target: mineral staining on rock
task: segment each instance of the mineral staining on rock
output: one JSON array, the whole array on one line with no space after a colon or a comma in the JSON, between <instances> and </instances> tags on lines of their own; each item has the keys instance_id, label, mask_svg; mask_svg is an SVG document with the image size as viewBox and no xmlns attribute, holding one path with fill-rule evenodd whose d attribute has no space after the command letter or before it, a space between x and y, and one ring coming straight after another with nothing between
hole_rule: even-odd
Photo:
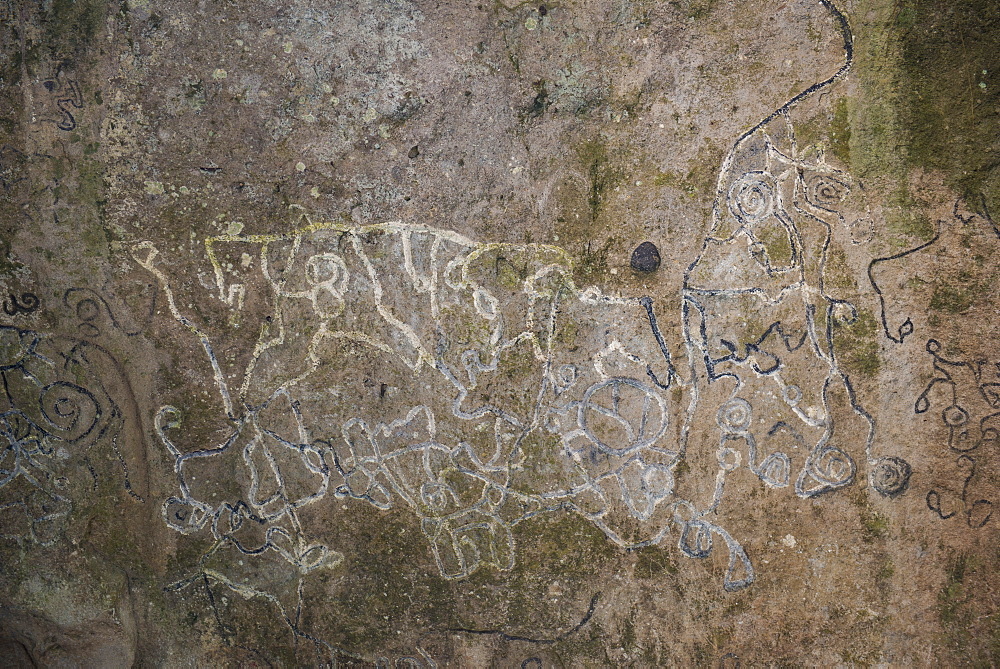
<instances>
[{"instance_id":1,"label":"mineral staining on rock","mask_svg":"<svg viewBox=\"0 0 1000 669\"><path fill-rule=\"evenodd\" d=\"M639 244L633 252L630 260L630 264L633 269L642 272L652 272L659 268L661 261L659 251L653 242L646 242Z\"/></svg>"}]
</instances>

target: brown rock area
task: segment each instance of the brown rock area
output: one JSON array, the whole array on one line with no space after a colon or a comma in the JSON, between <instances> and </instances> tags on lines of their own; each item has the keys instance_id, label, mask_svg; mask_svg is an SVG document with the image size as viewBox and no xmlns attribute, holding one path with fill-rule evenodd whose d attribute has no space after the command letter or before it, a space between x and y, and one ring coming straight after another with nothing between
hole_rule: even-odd
<instances>
[{"instance_id":1,"label":"brown rock area","mask_svg":"<svg viewBox=\"0 0 1000 669\"><path fill-rule=\"evenodd\" d=\"M0 664L7 666L375 666L379 667L776 666L996 666L1000 661L1000 323L1000 180L1000 12L995 3L916 0L561 0L557 2L380 0L231 3L184 0L0 0Z\"/></svg>"}]
</instances>

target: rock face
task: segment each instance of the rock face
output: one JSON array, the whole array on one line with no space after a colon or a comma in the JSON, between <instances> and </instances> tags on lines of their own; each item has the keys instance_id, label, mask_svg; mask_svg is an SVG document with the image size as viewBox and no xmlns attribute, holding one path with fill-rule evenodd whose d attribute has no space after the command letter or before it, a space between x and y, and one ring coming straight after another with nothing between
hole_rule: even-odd
<instances>
[{"instance_id":1,"label":"rock face","mask_svg":"<svg viewBox=\"0 0 1000 669\"><path fill-rule=\"evenodd\" d=\"M997 145L1000 10L988 3L943 9L935 3L725 2L287 2L244 7L180 0L164 3L0 2L0 488L0 654L13 666L574 666L926 664L989 666L1000 661L994 504L1000 503L1000 364Z\"/></svg>"}]
</instances>

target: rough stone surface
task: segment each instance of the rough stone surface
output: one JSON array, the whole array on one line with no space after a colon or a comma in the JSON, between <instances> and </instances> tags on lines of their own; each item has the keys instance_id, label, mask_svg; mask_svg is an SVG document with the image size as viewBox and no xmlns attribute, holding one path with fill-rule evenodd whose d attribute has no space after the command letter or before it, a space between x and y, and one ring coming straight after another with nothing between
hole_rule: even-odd
<instances>
[{"instance_id":1,"label":"rough stone surface","mask_svg":"<svg viewBox=\"0 0 1000 669\"><path fill-rule=\"evenodd\" d=\"M1000 154L1000 10L992 3L645 0L572 0L553 3L293 0L242 5L181 0L0 0L0 654L16 666L697 666L804 665L995 666L1000 660L998 517L1000 498L1000 276Z\"/></svg>"}]
</instances>

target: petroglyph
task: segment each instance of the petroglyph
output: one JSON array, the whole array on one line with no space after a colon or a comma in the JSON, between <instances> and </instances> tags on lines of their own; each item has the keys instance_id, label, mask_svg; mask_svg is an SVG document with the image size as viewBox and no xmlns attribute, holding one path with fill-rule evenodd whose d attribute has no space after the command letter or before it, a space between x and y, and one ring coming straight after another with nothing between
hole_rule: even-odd
<instances>
[{"instance_id":1,"label":"petroglyph","mask_svg":"<svg viewBox=\"0 0 1000 669\"><path fill-rule=\"evenodd\" d=\"M725 497L726 478L744 465L769 489L789 488L800 498L813 498L852 484L860 469L874 490L891 499L908 488L911 466L897 454L876 452L874 418L860 403L834 349L834 327L856 321L859 309L828 286L824 273L832 244L869 240L840 211L854 180L811 149L798 151L790 111L795 104L840 79L851 65L852 39L840 12L824 2L844 32L845 63L835 75L798 95L738 139L720 169L711 233L683 277L682 324L688 364L679 370L659 324L650 297L613 295L574 284L569 254L556 246L481 243L454 232L401 222L356 227L308 220L290 234L217 236L204 240L215 278L213 292L240 328L248 300L268 304L252 354L235 364L219 359L211 335L177 304L157 248L147 241L133 246L135 260L158 278L174 318L194 334L207 355L229 427L227 437L209 445L180 439L184 409L165 406L157 416L156 431L174 459L180 492L163 505L164 520L180 533L210 532L248 556L274 551L304 574L340 561L338 548L314 542L299 512L331 494L388 510L402 504L417 515L442 577L459 580L486 566L509 571L517 560L512 527L541 514L569 508L594 524L623 549L655 545L674 535L681 553L694 559L710 556L717 536L730 554L722 585L736 591L754 582L755 569L737 538L713 520ZM689 451L714 454L717 470L710 498L684 499L675 490L675 470ZM245 471L241 493L222 500L196 470L212 458L222 458ZM361 379L380 390L346 402L337 398ZM717 425L714 447L692 437L696 425ZM385 397L423 399L386 416Z\"/></svg>"},{"instance_id":2,"label":"petroglyph","mask_svg":"<svg viewBox=\"0 0 1000 669\"><path fill-rule=\"evenodd\" d=\"M3 311L8 315L12 316L20 314L30 314L40 308L40 302L38 298L35 294L26 291L19 296L11 292L8 299L3 303Z\"/></svg>"},{"instance_id":3,"label":"petroglyph","mask_svg":"<svg viewBox=\"0 0 1000 669\"><path fill-rule=\"evenodd\" d=\"M978 11L876 1L844 8L859 36L832 2L461 3L412 0L235 8L225 3L0 3L0 344L0 563L0 653L49 665L106 635L126 659L85 664L300 666L620 666L784 664L986 664L992 659L994 592L973 586L995 577L996 451L1000 422L995 316L999 228L994 221L996 149L980 129L996 126L987 9L960 30L948 24ZM963 47L950 106L923 81L938 57L938 35Z\"/></svg>"},{"instance_id":4,"label":"petroglyph","mask_svg":"<svg viewBox=\"0 0 1000 669\"><path fill-rule=\"evenodd\" d=\"M850 484L858 472L857 456L863 457L871 487L891 498L905 492L911 472L910 464L898 456L875 453L875 418L859 404L850 377L840 363L834 344L834 328L855 323L859 316L858 306L838 296L825 276L830 252L847 233L852 245L866 241L842 215L843 202L853 186L851 175L828 164L811 146L800 153L789 111L798 100L837 81L851 67L852 38L842 15L826 3L844 31L846 62L836 74L793 99L739 139L722 166L713 214L713 229L684 278L684 325L691 358L704 360L706 387L699 402L717 392L718 424L721 432L718 457L722 471L738 467L745 448L749 467L769 487L786 487L794 480L794 493L801 497L814 497ZM789 453L777 450L757 457L761 442L778 438L806 455L796 476ZM864 434L862 453L849 454L845 434ZM764 415L759 433L750 429L753 414Z\"/></svg>"},{"instance_id":5,"label":"petroglyph","mask_svg":"<svg viewBox=\"0 0 1000 669\"><path fill-rule=\"evenodd\" d=\"M37 95L42 102L42 108L37 116L37 121L53 123L60 131L71 131L76 129L78 123L74 115L73 110L83 109L83 97L77 80L68 77L63 73L62 64L57 69L56 74L43 80Z\"/></svg>"},{"instance_id":6,"label":"petroglyph","mask_svg":"<svg viewBox=\"0 0 1000 669\"><path fill-rule=\"evenodd\" d=\"M144 286L134 286L139 299L145 302L143 320L133 319L126 309L117 311L112 306L107 295L86 287L76 287L67 289L63 294L62 301L63 305L71 309L78 322L77 329L81 336L92 338L100 337L104 331L101 326L108 326L130 337L135 337L144 331L153 317L157 302L157 288L154 283Z\"/></svg>"},{"instance_id":7,"label":"petroglyph","mask_svg":"<svg viewBox=\"0 0 1000 669\"><path fill-rule=\"evenodd\" d=\"M111 378L120 367L106 350L89 342L0 325L0 376L4 382L3 410L0 414L0 433L4 441L0 459L0 507L4 520L4 536L21 542L27 540L46 545L57 541L74 506L73 491L91 498L97 492L100 465L94 454L101 451L112 454L127 494L139 500L122 447L126 420L137 420L130 389L124 375Z\"/></svg>"},{"instance_id":8,"label":"petroglyph","mask_svg":"<svg viewBox=\"0 0 1000 669\"><path fill-rule=\"evenodd\" d=\"M980 528L992 520L993 500L980 497L984 483L988 486L992 477L976 476L983 463L993 465L991 451L995 451L1000 434L1000 362L982 359L954 360L944 354L942 344L933 338L927 341L926 350L933 358L934 377L918 397L914 409L917 414L929 412L933 406L940 409L940 418L948 433L947 445L950 452L957 455L955 462L958 482L944 488L936 487L926 493L927 506L943 520L960 514L970 528Z\"/></svg>"},{"instance_id":9,"label":"petroglyph","mask_svg":"<svg viewBox=\"0 0 1000 669\"><path fill-rule=\"evenodd\" d=\"M511 526L540 513L570 506L584 514L623 546L659 541L666 528L652 525L650 537L636 543L620 538L604 518L616 504L641 521L650 521L657 506L670 498L677 452L669 447L670 408L662 392L678 381L668 358L649 325L656 323L647 300L612 297L574 287L566 254L556 247L477 244L455 233L396 223L353 229L336 225L309 225L290 235L212 238L205 242L215 266L217 296L239 313L244 279L232 279L216 258L218 246L258 247L254 264L270 288L274 308L241 375L234 376L216 357L210 338L181 313L152 246L144 243L135 249L137 261L159 277L174 317L198 336L211 363L222 403L234 428L223 443L183 451L170 433L179 425L176 408L162 408L156 429L175 459L182 494L164 505L165 520L181 532L196 532L210 523L217 539L238 541L222 518L237 512L269 527L266 543L245 550L281 549L270 538L276 534L298 541L299 548L283 555L306 571L320 565L325 548L311 545L297 527L296 510L328 494L363 500L384 511L402 502L419 515L443 577L464 578L483 565L509 570L515 561ZM240 450L251 477L245 498L214 505L192 493L185 472L199 459L224 455L229 449ZM330 369L350 370L367 357L376 369L397 371L369 401L338 407L319 392ZM437 390L437 405L414 405L404 416L380 418L379 402L388 393L406 396L420 388ZM285 472L294 466L297 485L307 472L313 481L299 497L288 493ZM579 333L569 315L587 315L607 327ZM273 423L279 405L293 429L283 435Z\"/></svg>"}]
</instances>

